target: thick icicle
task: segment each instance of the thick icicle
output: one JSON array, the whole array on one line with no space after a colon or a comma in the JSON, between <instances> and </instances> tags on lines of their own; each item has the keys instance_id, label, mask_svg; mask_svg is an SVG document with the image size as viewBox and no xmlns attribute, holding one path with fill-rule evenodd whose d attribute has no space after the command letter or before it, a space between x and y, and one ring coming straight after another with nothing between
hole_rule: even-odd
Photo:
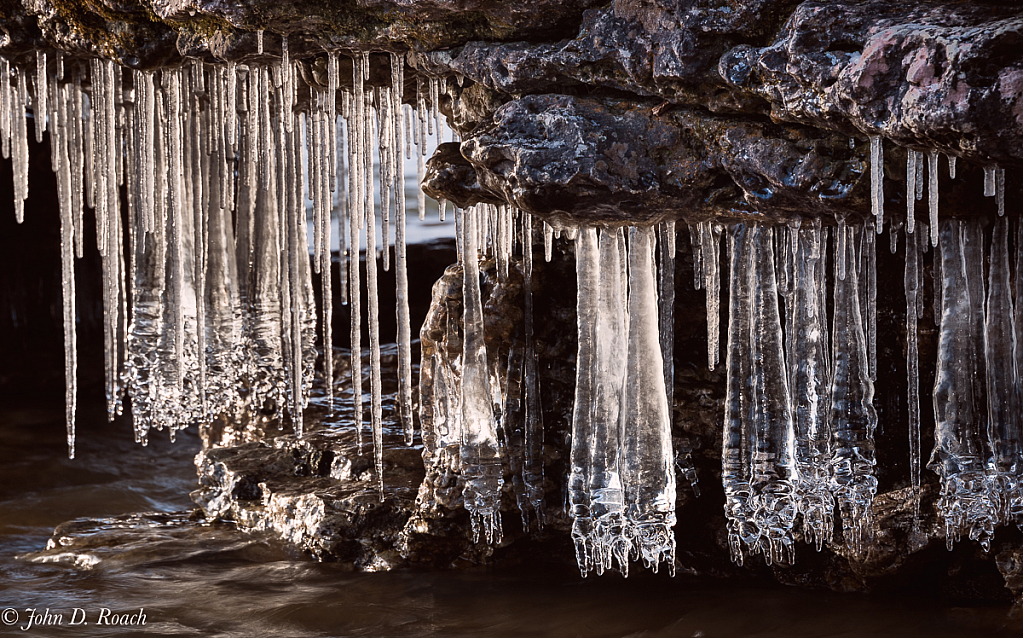
<instances>
[{"instance_id":1,"label":"thick icicle","mask_svg":"<svg viewBox=\"0 0 1023 638\"><path fill-rule=\"evenodd\" d=\"M862 555L869 543L872 523L871 506L878 482L873 474L874 458L874 431L878 418L872 404L874 391L869 372L867 337L860 307L860 285L856 268L848 268L844 279L836 274L834 292L834 310L832 348L833 372L831 390L832 456L830 464L832 475L832 489L841 518L845 545L855 555ZM855 228L845 227L838 230L848 237L835 243L839 249L848 251L844 261L856 263Z\"/></svg>"},{"instance_id":2,"label":"thick icicle","mask_svg":"<svg viewBox=\"0 0 1023 638\"><path fill-rule=\"evenodd\" d=\"M645 566L656 570L660 562L664 560L674 574L675 542L672 529L675 523L674 507L676 495L669 406L666 397L657 322L657 300L653 256L654 232L651 227L630 229L628 351L626 396L621 446L622 451L621 468L627 524L626 534L635 554L643 560Z\"/></svg>"},{"instance_id":3,"label":"thick icicle","mask_svg":"<svg viewBox=\"0 0 1023 638\"><path fill-rule=\"evenodd\" d=\"M1007 219L999 218L995 223L992 237L987 301L985 311L985 337L984 341L987 399L987 435L991 448L992 457L988 471L989 490L1002 522L1011 523L1023 510L1023 434L1020 423L1023 394L1015 359L1019 344L1015 343L1015 320L1011 290L1011 267L1008 244L1010 226Z\"/></svg>"},{"instance_id":4,"label":"thick icicle","mask_svg":"<svg viewBox=\"0 0 1023 638\"><path fill-rule=\"evenodd\" d=\"M829 369L826 310L826 275L824 269L826 244L819 219L811 227L791 230L795 237L796 245L792 260L792 285L791 302L786 302L786 341L795 441L795 458L798 480L795 485L804 533L808 541L816 544L818 551L832 538L833 522L833 500L830 492L828 462L830 455L830 373Z\"/></svg>"},{"instance_id":5,"label":"thick icicle","mask_svg":"<svg viewBox=\"0 0 1023 638\"><path fill-rule=\"evenodd\" d=\"M575 396L573 410L568 491L569 513L573 521L571 534L575 545L577 562L583 576L596 567L596 558L593 546L593 524L590 486L592 481L589 454L589 444L595 437L593 415L595 392L594 384L596 325L595 319L599 300L599 256L596 228L584 228L577 239L575 247L577 282L577 344Z\"/></svg>"},{"instance_id":6,"label":"thick icicle","mask_svg":"<svg viewBox=\"0 0 1023 638\"><path fill-rule=\"evenodd\" d=\"M726 405L722 460L730 545L734 561L742 563L742 543L753 553L763 552L768 563L788 563L793 559L794 541L791 534L796 515L793 418L784 357L774 262L773 233L769 228L737 224L729 232L730 268L730 309L729 318Z\"/></svg>"},{"instance_id":7,"label":"thick icicle","mask_svg":"<svg viewBox=\"0 0 1023 638\"><path fill-rule=\"evenodd\" d=\"M663 361L663 370L669 416L671 416L674 403L673 393L674 385L674 316L675 294L675 263L674 259L675 233L674 222L666 222L658 225L658 295L661 353Z\"/></svg>"},{"instance_id":8,"label":"thick icicle","mask_svg":"<svg viewBox=\"0 0 1023 638\"><path fill-rule=\"evenodd\" d=\"M983 430L987 413L984 397L985 362L983 357L984 330L983 229L979 221L951 219L941 222L942 310L938 349L938 359L933 396L935 416L935 446L928 466L942 478L942 490L937 507L945 521L947 546L950 550L963 532L988 549L998 517L997 507L990 499L985 473L987 457L984 447Z\"/></svg>"},{"instance_id":9,"label":"thick icicle","mask_svg":"<svg viewBox=\"0 0 1023 638\"><path fill-rule=\"evenodd\" d=\"M487 353L484 341L484 321L482 305L476 236L477 217L482 213L477 208L464 211L463 237L464 249L463 275L464 333L462 382L462 420L463 424L461 452L462 471L465 482L463 493L465 507L469 511L474 537L478 542L481 535L491 544L501 543L502 535L500 504L503 481L501 460L487 368Z\"/></svg>"}]
</instances>

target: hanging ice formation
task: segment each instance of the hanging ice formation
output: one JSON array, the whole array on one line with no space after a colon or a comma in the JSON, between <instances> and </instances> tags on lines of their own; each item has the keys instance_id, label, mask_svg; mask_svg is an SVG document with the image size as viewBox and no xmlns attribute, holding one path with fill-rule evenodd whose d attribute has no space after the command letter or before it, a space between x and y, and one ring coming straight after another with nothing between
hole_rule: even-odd
<instances>
[{"instance_id":1,"label":"hanging ice formation","mask_svg":"<svg viewBox=\"0 0 1023 638\"><path fill-rule=\"evenodd\" d=\"M573 414L569 496L577 558L582 574L605 571L615 565L627 575L630 560L642 559L645 565L654 569L663 561L673 570L675 549L674 534L675 476L670 434L670 417L660 339L653 228L630 228L627 249L624 229L598 229L582 227L575 241L578 285L577 312L579 331L575 406Z\"/></svg>"},{"instance_id":2,"label":"hanging ice formation","mask_svg":"<svg viewBox=\"0 0 1023 638\"><path fill-rule=\"evenodd\" d=\"M391 85L372 90L365 87L368 57L356 57L353 87L339 91L337 54L328 55L326 86L312 86L306 113L295 112L299 77L284 38L281 59L271 63L211 67L195 61L159 71L131 71L105 60L67 64L60 53L38 55L32 72L0 58L0 141L14 165L16 217L21 221L27 190L27 108L31 105L38 140L48 131L60 205L69 452L73 455L76 394L74 257L83 255L83 209L93 207L97 217L97 245L102 261L106 390L109 417L119 414L124 392L131 398L136 439L145 443L151 428L177 430L221 414L253 409L281 417L286 409L299 436L314 374L318 322L325 370L332 371L330 246L336 217L345 257L358 255L362 230L373 246L377 215L373 202L374 167L370 150L374 140L380 151L381 235L389 245L389 223L394 220L398 299L399 381L398 412L411 441L412 411L411 361L404 226L403 118L403 56L391 55ZM380 473L380 391L376 294L370 290L372 421ZM358 268L341 259L342 287L356 309L359 305ZM311 269L322 274L322 317L317 321ZM310 252L306 233L307 199L314 230L313 263L301 257ZM355 384L361 387L360 348L356 342L353 358ZM371 251L366 267L372 288L376 262ZM126 190L127 216L120 214L121 187ZM353 335L359 335L359 312L353 312ZM332 402L333 382L325 384Z\"/></svg>"},{"instance_id":3,"label":"hanging ice formation","mask_svg":"<svg viewBox=\"0 0 1023 638\"><path fill-rule=\"evenodd\" d=\"M440 137L442 82L418 79L407 109L403 57L391 55L389 84L370 87L369 54L354 56L351 87L341 89L338 54L328 54L326 85L310 85L299 102L299 75L284 38L280 60L213 67L194 61L159 71L128 71L107 60L68 63L60 53L37 53L31 69L0 58L0 151L13 162L15 217L22 222L28 190L28 108L37 141L47 132L58 187L69 453L74 456L76 395L75 258L84 255L84 208L94 208L101 261L107 410L112 419L130 397L136 438L145 443L152 428L174 431L217 416L251 410L290 418L300 436L320 342L328 401L333 406L332 286L338 282L351 314L354 427L364 425L361 306L369 309L369 414L377 479L383 484L378 267L396 269L399 372L396 410L411 442L413 417L403 161L414 151L421 175L428 136ZM420 384L432 399L419 406L425 444L435 459L461 474L461 494L477 539L501 542L501 492L510 481L524 519L544 522L543 424L532 315L533 233L542 234L545 259L551 260L555 235L574 242L578 267L578 359L568 493L578 562L583 573L674 563L675 481L672 447L675 223L656 228L553 228L505 206L480 205L456 211L461 311L447 316L447 336L424 355ZM702 222L690 226L696 286L707 293L708 368L719 364L721 236L727 236L728 317L722 465L731 555L763 553L769 562L789 563L798 533L819 548L830 543L836 517L851 556L868 550L875 479L873 387L878 370L875 235L885 227L882 139L870 137L872 219L864 224L766 226ZM984 195L994 198L999 216L989 230L978 220L939 219L938 153L907 150L905 271L910 478L918 508L921 484L918 319L924 315L922 261L928 237L935 246L935 312L940 334L934 392L935 446L929 465L942 478L940 509L949 546L963 534L988 546L996 525L1023 522L1023 251L1023 228L1005 219L1005 170L986 167ZM494 257L497 282L508 283L517 268L524 275L524 340L507 353L489 352L484 337L480 255ZM915 219L927 176L928 224ZM365 247L367 297L363 299L358 255ZM319 273L323 304L316 313L313 272ZM889 220L892 247L902 220ZM336 231L341 249L334 261L330 248Z\"/></svg>"}]
</instances>

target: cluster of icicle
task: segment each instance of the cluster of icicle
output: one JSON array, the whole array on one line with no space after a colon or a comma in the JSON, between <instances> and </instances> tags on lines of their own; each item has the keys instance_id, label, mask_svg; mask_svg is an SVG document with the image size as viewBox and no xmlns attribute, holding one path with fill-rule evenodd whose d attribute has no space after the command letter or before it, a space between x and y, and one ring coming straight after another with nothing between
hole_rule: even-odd
<instances>
[{"instance_id":1,"label":"cluster of icicle","mask_svg":"<svg viewBox=\"0 0 1023 638\"><path fill-rule=\"evenodd\" d=\"M729 543L733 559L741 563L745 552L763 554L769 563L791 563L794 556L794 530L800 520L804 537L819 548L831 541L835 517L840 517L846 544L855 552L862 551L870 529L870 507L876 488L873 433L878 419L872 406L875 360L876 279L873 232L870 224L858 228L842 225L832 233L820 224L770 227L758 224L737 224L725 227L705 222L692 227L698 278L707 291L710 323L710 366L716 364L717 300L720 290L720 237L727 236L729 290L726 359L727 382L722 461ZM834 235L834 312L829 333L826 313L828 235Z\"/></svg>"},{"instance_id":2,"label":"cluster of icicle","mask_svg":"<svg viewBox=\"0 0 1023 638\"><path fill-rule=\"evenodd\" d=\"M675 544L674 535L676 490L671 435L672 340L671 323L674 289L674 222L659 226L660 243L655 238L656 228L580 228L575 236L578 334L577 371L571 442L571 469L568 486L572 531L579 566L583 576L592 570L600 574L614 565L627 576L630 561L639 559L654 571L663 560L674 574ZM660 244L660 261L655 256L655 245Z\"/></svg>"},{"instance_id":3,"label":"cluster of icicle","mask_svg":"<svg viewBox=\"0 0 1023 638\"><path fill-rule=\"evenodd\" d=\"M509 474L526 530L532 520L542 526L544 517L543 429L536 356L533 338L532 281L533 260L532 217L506 206L478 205L465 209L455 208L458 262L461 272L461 320L450 308L445 309L446 328L439 341L424 339L423 360L420 373L422 434L428 463L459 472L465 481L461 494L477 542L500 543L502 536L500 507L505 475ZM496 287L508 284L515 257L516 244L520 244L524 305L524 338L510 342L507 359L499 352L489 351L486 346L480 259L496 260Z\"/></svg>"},{"instance_id":4,"label":"cluster of icicle","mask_svg":"<svg viewBox=\"0 0 1023 638\"><path fill-rule=\"evenodd\" d=\"M356 423L361 435L363 416L362 399L359 252L365 246L369 313L371 420L378 477L381 469L381 394L377 290L377 245L382 245L382 265L388 269L393 223L397 295L399 370L398 412L410 441L412 433L411 341L408 309L403 156L411 156L414 140L421 173L427 137L439 123L437 81L419 82L417 109L403 105L404 57L392 54L390 86L368 87L369 56L354 57L352 87L339 91L339 55L327 55L327 86L309 85L305 112L297 112L300 78L284 38L281 59L262 63L209 66L194 60L160 71L129 71L106 59L66 65L62 54L38 52L34 70L0 59L0 136L4 156L13 160L17 217L20 223L28 188L27 111L32 112L37 141L48 131L60 202L69 453L74 456L76 388L74 258L83 256L85 206L95 209L98 247L102 259L106 392L110 419L120 412L124 393L131 398L136 438L144 444L151 428L177 430L222 414L253 408L280 417L286 408L299 436L314 374L317 317L311 270L322 273L321 342L327 391L333 405L331 234L339 231L341 298L352 306L352 361ZM307 214L315 220L313 259L308 259ZM374 180L374 147L380 164ZM378 189L380 206L374 207L374 188ZM128 210L121 211L122 186Z\"/></svg>"}]
</instances>

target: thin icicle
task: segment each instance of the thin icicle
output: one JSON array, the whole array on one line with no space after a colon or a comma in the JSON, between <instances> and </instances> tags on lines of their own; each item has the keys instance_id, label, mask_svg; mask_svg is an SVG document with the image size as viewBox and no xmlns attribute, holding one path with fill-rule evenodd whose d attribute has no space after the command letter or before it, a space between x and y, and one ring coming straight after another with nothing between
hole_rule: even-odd
<instances>
[{"instance_id":1,"label":"thin icicle","mask_svg":"<svg viewBox=\"0 0 1023 638\"><path fill-rule=\"evenodd\" d=\"M702 244L702 266L704 274L704 287L706 294L708 349L708 368L713 371L720 360L720 248L721 226L710 222L701 222Z\"/></svg>"},{"instance_id":2,"label":"thin icicle","mask_svg":"<svg viewBox=\"0 0 1023 638\"><path fill-rule=\"evenodd\" d=\"M998 167L995 172L996 191L995 195L996 199L997 213L999 217L1004 216L1005 212L1005 172L1004 168Z\"/></svg>"},{"instance_id":3,"label":"thin icicle","mask_svg":"<svg viewBox=\"0 0 1023 638\"><path fill-rule=\"evenodd\" d=\"M550 262L552 258L553 246L553 236L554 230L545 220L543 224L544 250L545 262Z\"/></svg>"},{"instance_id":4,"label":"thin icicle","mask_svg":"<svg viewBox=\"0 0 1023 638\"><path fill-rule=\"evenodd\" d=\"M938 191L938 158L937 151L930 149L927 153L928 177L928 194L929 216L929 224L932 229L932 233L931 237L932 245L937 245L937 233L934 229L938 227L939 196Z\"/></svg>"},{"instance_id":5,"label":"thin icicle","mask_svg":"<svg viewBox=\"0 0 1023 638\"><path fill-rule=\"evenodd\" d=\"M689 224L690 242L693 253L694 271L694 278L693 283L695 291L702 289L704 279L702 263L703 250L702 249L703 241L702 224Z\"/></svg>"},{"instance_id":6,"label":"thin icicle","mask_svg":"<svg viewBox=\"0 0 1023 638\"><path fill-rule=\"evenodd\" d=\"M919 522L921 487L920 428L919 361L917 306L922 295L920 287L919 234L907 235L904 286L906 298L907 370L907 398L910 462L910 480L913 491L915 525Z\"/></svg>"},{"instance_id":7,"label":"thin icicle","mask_svg":"<svg viewBox=\"0 0 1023 638\"><path fill-rule=\"evenodd\" d=\"M953 155L948 155L947 158L948 162L949 176L952 180L956 178L956 171L957 157Z\"/></svg>"},{"instance_id":8,"label":"thin icicle","mask_svg":"<svg viewBox=\"0 0 1023 638\"><path fill-rule=\"evenodd\" d=\"M882 138L877 135L869 135L871 159L871 179L872 213L875 218L878 233L882 232L884 223L884 204L883 181L884 176Z\"/></svg>"},{"instance_id":9,"label":"thin icicle","mask_svg":"<svg viewBox=\"0 0 1023 638\"><path fill-rule=\"evenodd\" d=\"M532 216L526 212L521 215L522 225L523 255L523 284L526 350L524 370L525 396L525 452L522 471L522 475L527 501L531 505L537 521L538 527L542 527L545 520L545 510L543 450L544 438L543 417L539 392L538 365L534 337L533 294L533 245Z\"/></svg>"},{"instance_id":10,"label":"thin icicle","mask_svg":"<svg viewBox=\"0 0 1023 638\"><path fill-rule=\"evenodd\" d=\"M907 149L906 184L906 202L907 210L906 233L911 235L915 229L915 198L918 154L915 150Z\"/></svg>"},{"instance_id":11,"label":"thin icicle","mask_svg":"<svg viewBox=\"0 0 1023 638\"><path fill-rule=\"evenodd\" d=\"M984 166L984 197L994 197L996 194L996 180L995 173L997 167L994 165Z\"/></svg>"}]
</instances>

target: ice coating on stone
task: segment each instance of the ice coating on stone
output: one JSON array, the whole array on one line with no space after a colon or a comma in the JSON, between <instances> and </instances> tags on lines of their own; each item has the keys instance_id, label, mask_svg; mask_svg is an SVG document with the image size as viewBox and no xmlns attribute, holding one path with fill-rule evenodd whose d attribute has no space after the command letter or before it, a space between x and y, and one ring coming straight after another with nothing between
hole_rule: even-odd
<instances>
[{"instance_id":1,"label":"ice coating on stone","mask_svg":"<svg viewBox=\"0 0 1023 638\"><path fill-rule=\"evenodd\" d=\"M983 228L978 220L947 219L941 223L940 249L942 265L942 313L939 331L938 358L933 397L935 416L935 444L928 467L941 476L942 486L937 508L945 522L947 545L949 549L963 534L989 548L998 517L997 505L991 502L987 483L984 423L988 415L984 397L985 362L984 357L984 265Z\"/></svg>"},{"instance_id":2,"label":"ice coating on stone","mask_svg":"<svg viewBox=\"0 0 1023 638\"><path fill-rule=\"evenodd\" d=\"M484 331L476 232L480 210L476 208L463 210L462 239L464 249L463 272L463 327L464 337L461 388L461 408L462 422L461 461L465 486L463 492L465 507L469 512L474 538L478 541L482 537L490 544L500 543L502 536L500 505L503 476L487 363L487 353L484 341Z\"/></svg>"},{"instance_id":3,"label":"ice coating on stone","mask_svg":"<svg viewBox=\"0 0 1023 638\"><path fill-rule=\"evenodd\" d=\"M872 404L874 391L869 372L867 338L860 306L860 284L856 268L848 268L845 278L835 275L832 350L831 422L832 428L832 445L831 470L832 490L841 519L845 545L856 556L864 553L870 540L872 500L877 488L877 481L873 474L874 464L874 432L877 422L877 415ZM849 237L836 243L839 249L848 251L845 262L856 260L855 227L845 227L838 230ZM868 227L861 232L870 232Z\"/></svg>"}]
</instances>

